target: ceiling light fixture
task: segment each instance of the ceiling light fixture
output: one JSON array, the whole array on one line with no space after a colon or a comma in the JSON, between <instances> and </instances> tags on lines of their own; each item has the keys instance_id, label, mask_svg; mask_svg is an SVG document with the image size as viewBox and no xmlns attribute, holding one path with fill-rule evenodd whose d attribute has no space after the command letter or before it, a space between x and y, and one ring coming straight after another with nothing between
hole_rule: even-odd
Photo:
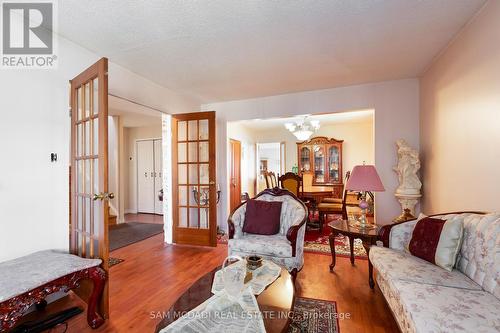
<instances>
[{"instance_id":1,"label":"ceiling light fixture","mask_svg":"<svg viewBox=\"0 0 500 333\"><path fill-rule=\"evenodd\" d=\"M303 119L296 122L288 122L284 124L285 128L289 130L298 140L303 141L308 140L314 132L315 132L320 128L320 124L318 120L311 120L307 123L307 115Z\"/></svg>"}]
</instances>

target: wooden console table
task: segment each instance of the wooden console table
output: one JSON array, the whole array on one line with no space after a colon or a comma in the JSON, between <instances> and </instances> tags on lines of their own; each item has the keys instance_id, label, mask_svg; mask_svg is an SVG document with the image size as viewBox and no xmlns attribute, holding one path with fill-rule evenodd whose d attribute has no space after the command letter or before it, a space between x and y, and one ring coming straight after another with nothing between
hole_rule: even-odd
<instances>
[{"instance_id":1,"label":"wooden console table","mask_svg":"<svg viewBox=\"0 0 500 333\"><path fill-rule=\"evenodd\" d=\"M29 307L35 304L39 309L46 306L45 298L50 294L60 291L68 291L78 287L81 280L86 279L93 281L93 289L88 302L87 321L90 327L96 328L103 324L104 320L97 312L97 306L101 299L106 281L106 272L99 267L101 260L81 258L70 254L53 251L41 251L20 258L0 263L0 333L12 329Z\"/></svg>"},{"instance_id":2,"label":"wooden console table","mask_svg":"<svg viewBox=\"0 0 500 333\"><path fill-rule=\"evenodd\" d=\"M334 240L337 235L342 235L348 237L350 245L350 261L353 266L355 259L354 254L354 241L357 237L362 240L363 245L368 257L371 246L375 245L378 238L378 232L380 228L376 226L372 228L361 229L355 226L351 226L347 220L338 220L328 224L332 231L329 237L329 240L332 257L332 262L330 265L330 271L333 271L336 264L336 256ZM373 266L368 258L369 272L369 284L370 288L374 289L373 270Z\"/></svg>"}]
</instances>

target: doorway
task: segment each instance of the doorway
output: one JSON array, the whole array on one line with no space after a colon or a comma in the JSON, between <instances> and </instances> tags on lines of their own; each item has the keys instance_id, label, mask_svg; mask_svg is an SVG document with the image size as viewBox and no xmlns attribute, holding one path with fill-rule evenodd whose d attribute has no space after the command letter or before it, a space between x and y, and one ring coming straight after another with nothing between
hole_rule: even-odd
<instances>
[{"instance_id":1,"label":"doorway","mask_svg":"<svg viewBox=\"0 0 500 333\"><path fill-rule=\"evenodd\" d=\"M282 156L284 156L284 153L282 149L285 146L280 142L272 142L268 143L257 143L257 160L258 164L257 185L257 193L259 193L268 187L267 186L264 176L265 172L273 172L277 176L285 170L285 161L282 161Z\"/></svg>"},{"instance_id":2,"label":"doorway","mask_svg":"<svg viewBox=\"0 0 500 333\"><path fill-rule=\"evenodd\" d=\"M109 142L108 146L109 156L109 165L110 188L115 194L115 200L110 202L109 221L109 250L113 251L142 241L146 239L160 234L164 232L163 209L163 204L158 195L163 185L163 177L162 162L163 113L158 110L141 105L116 96L109 95ZM116 254L111 253L114 259L122 259Z\"/></svg>"}]
</instances>

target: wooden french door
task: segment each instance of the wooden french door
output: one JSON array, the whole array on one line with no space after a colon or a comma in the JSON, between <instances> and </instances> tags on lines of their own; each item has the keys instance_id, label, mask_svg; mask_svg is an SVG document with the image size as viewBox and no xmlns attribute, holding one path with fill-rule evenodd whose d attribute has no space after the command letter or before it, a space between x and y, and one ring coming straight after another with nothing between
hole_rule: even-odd
<instances>
[{"instance_id":1,"label":"wooden french door","mask_svg":"<svg viewBox=\"0 0 500 333\"><path fill-rule=\"evenodd\" d=\"M237 140L230 139L230 211L232 212L241 202L241 142Z\"/></svg>"},{"instance_id":2,"label":"wooden french door","mask_svg":"<svg viewBox=\"0 0 500 333\"><path fill-rule=\"evenodd\" d=\"M108 273L108 259L109 255L108 240L108 200L114 197L113 193L108 193L108 62L107 58L103 58L70 81L71 87L70 103L71 107L71 172L70 189L71 193L70 204L70 252L85 258L97 258L102 259L101 267ZM108 284L106 283L99 311L104 318L108 317ZM84 284L77 292L85 301L91 287Z\"/></svg>"},{"instance_id":3,"label":"wooden french door","mask_svg":"<svg viewBox=\"0 0 500 333\"><path fill-rule=\"evenodd\" d=\"M174 243L209 246L216 246L217 219L216 212L218 197L216 179L215 112L199 112L195 113L173 115L172 120L172 177L173 189L172 193L173 205L173 239Z\"/></svg>"}]
</instances>

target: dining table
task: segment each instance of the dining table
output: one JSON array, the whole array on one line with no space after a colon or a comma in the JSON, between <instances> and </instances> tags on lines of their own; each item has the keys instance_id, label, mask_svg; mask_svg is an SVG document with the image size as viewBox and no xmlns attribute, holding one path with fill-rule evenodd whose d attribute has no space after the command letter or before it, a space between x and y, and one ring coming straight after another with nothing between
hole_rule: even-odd
<instances>
[{"instance_id":1,"label":"dining table","mask_svg":"<svg viewBox=\"0 0 500 333\"><path fill-rule=\"evenodd\" d=\"M316 203L317 204L321 203L322 199L328 197L333 197L334 195L333 190L333 186L315 185L305 185L302 190L300 194L301 197L306 198L313 198Z\"/></svg>"}]
</instances>

